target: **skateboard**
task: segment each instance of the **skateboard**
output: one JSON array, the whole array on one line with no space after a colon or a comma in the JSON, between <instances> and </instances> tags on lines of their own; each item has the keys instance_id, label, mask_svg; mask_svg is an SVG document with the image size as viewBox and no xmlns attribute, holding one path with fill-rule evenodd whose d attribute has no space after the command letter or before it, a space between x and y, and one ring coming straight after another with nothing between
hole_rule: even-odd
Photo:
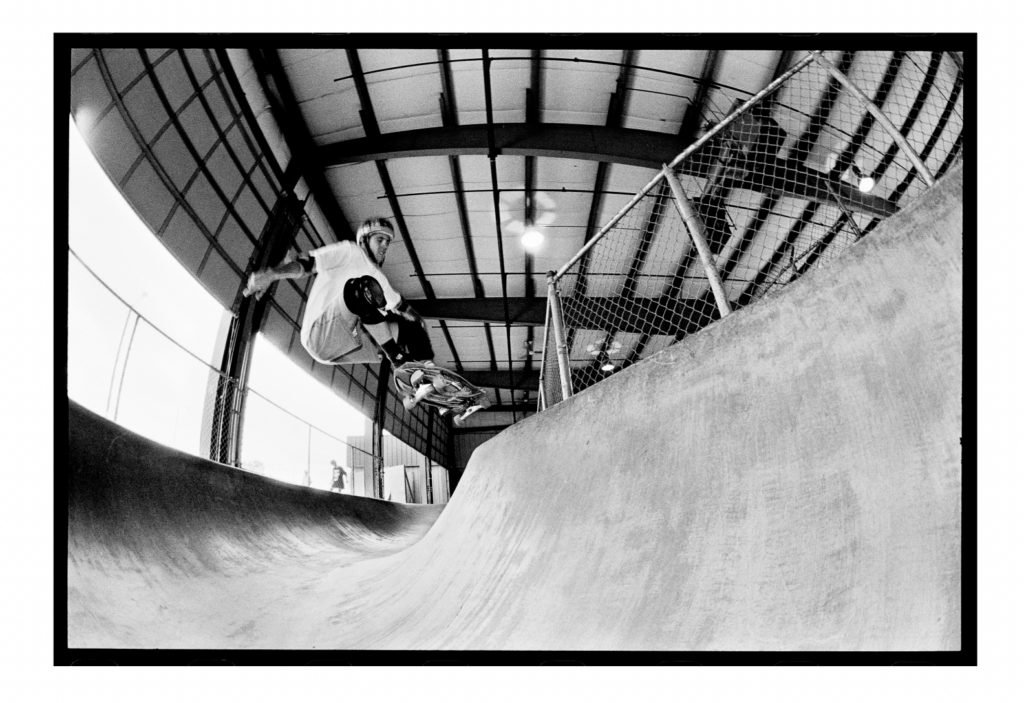
<instances>
[{"instance_id":1,"label":"skateboard","mask_svg":"<svg viewBox=\"0 0 1024 703\"><path fill-rule=\"evenodd\" d=\"M408 363L394 373L394 380L396 389L402 399L403 406L410 411L420 404L437 407L442 415L452 412L457 413L454 417L454 423L460 427L467 417L478 410L489 407L490 403L483 391L448 369L432 365L417 363Z\"/></svg>"}]
</instances>

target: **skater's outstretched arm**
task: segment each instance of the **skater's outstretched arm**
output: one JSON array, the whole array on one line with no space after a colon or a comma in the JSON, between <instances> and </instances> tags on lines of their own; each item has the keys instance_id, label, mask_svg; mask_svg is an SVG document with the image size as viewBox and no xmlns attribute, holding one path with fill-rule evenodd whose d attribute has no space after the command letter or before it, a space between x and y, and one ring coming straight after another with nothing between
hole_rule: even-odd
<instances>
[{"instance_id":1,"label":"skater's outstretched arm","mask_svg":"<svg viewBox=\"0 0 1024 703\"><path fill-rule=\"evenodd\" d=\"M276 267L269 269L262 269L252 273L243 294L247 297L254 294L259 298L266 289L278 280L303 278L314 273L314 266L313 259L307 252L294 259L287 258Z\"/></svg>"},{"instance_id":2,"label":"skater's outstretched arm","mask_svg":"<svg viewBox=\"0 0 1024 703\"><path fill-rule=\"evenodd\" d=\"M416 310L403 298L399 305L395 307L395 312L397 313L406 319L424 325L424 320Z\"/></svg>"}]
</instances>

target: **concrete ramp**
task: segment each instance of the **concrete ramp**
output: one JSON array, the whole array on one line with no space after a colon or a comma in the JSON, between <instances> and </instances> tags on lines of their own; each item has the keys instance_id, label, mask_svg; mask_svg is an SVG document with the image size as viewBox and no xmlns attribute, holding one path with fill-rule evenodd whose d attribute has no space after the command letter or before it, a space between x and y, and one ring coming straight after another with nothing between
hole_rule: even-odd
<instances>
[{"instance_id":1,"label":"concrete ramp","mask_svg":"<svg viewBox=\"0 0 1024 703\"><path fill-rule=\"evenodd\" d=\"M485 650L954 651L961 649L962 176L959 170L842 256L778 293L555 407L515 425L478 449L444 512L291 487L173 452L133 436L69 402L68 643L69 647Z\"/></svg>"}]
</instances>

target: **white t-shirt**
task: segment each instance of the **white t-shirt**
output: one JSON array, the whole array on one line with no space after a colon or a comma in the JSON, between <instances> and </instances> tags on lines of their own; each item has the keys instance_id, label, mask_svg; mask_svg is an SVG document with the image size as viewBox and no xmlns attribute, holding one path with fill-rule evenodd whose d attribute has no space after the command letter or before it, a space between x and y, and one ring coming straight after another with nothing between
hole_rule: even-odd
<instances>
[{"instance_id":1,"label":"white t-shirt","mask_svg":"<svg viewBox=\"0 0 1024 703\"><path fill-rule=\"evenodd\" d=\"M402 298L392 287L383 273L354 242L346 240L311 251L314 258L316 276L311 289L303 318L300 336L302 344L314 359L321 363L345 363L339 358L357 350L367 342L367 336L360 327L358 317L349 310L344 300L344 286L350 279L371 276L379 282L384 292L387 310L392 310L400 304ZM363 359L351 359L357 363Z\"/></svg>"}]
</instances>

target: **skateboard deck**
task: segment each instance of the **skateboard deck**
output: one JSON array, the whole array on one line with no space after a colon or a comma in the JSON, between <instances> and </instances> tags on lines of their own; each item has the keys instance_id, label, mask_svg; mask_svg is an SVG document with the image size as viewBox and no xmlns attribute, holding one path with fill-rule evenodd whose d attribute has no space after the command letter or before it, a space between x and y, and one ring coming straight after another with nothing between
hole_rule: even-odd
<instances>
[{"instance_id":1,"label":"skateboard deck","mask_svg":"<svg viewBox=\"0 0 1024 703\"><path fill-rule=\"evenodd\" d=\"M403 405L408 411L421 404L439 408L442 415L452 412L456 413L454 419L455 425L460 425L473 413L490 405L485 392L473 385L457 374L447 369L432 365L416 363L408 363L394 373L394 380L396 389L402 399Z\"/></svg>"}]
</instances>

